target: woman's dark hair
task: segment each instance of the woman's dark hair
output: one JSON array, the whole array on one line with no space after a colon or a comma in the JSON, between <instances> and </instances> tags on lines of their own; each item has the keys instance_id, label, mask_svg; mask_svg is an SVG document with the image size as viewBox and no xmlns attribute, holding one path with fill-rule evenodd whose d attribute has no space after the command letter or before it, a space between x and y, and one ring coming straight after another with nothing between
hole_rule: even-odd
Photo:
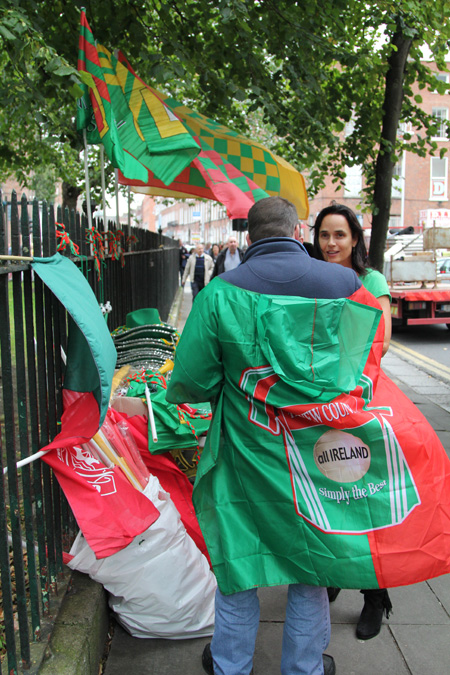
<instances>
[{"instance_id":1,"label":"woman's dark hair","mask_svg":"<svg viewBox=\"0 0 450 675\"><path fill-rule=\"evenodd\" d=\"M317 259L324 260L319 241L319 232L323 219L328 215L335 214L344 216L349 226L352 236L357 238L356 244L352 249L351 263L354 270L358 275L363 276L367 273L367 250L364 242L363 231L355 213L348 207L342 204L334 203L320 211L313 226L314 232L314 255Z\"/></svg>"}]
</instances>

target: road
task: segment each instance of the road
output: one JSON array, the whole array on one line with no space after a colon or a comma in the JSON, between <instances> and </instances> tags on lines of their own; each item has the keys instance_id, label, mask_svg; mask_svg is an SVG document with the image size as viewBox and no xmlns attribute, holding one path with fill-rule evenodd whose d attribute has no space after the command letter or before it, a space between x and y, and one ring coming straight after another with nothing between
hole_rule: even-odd
<instances>
[{"instance_id":1,"label":"road","mask_svg":"<svg viewBox=\"0 0 450 675\"><path fill-rule=\"evenodd\" d=\"M426 371L445 382L450 383L450 331L445 325L430 325L428 326L413 326L397 329L393 332L390 348L402 358L412 363L422 370Z\"/></svg>"}]
</instances>

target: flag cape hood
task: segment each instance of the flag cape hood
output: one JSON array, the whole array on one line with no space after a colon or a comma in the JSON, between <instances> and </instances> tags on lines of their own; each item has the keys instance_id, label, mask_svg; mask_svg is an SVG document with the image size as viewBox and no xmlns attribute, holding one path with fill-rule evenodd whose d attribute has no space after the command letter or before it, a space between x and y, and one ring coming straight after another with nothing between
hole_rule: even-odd
<instances>
[{"instance_id":1,"label":"flag cape hood","mask_svg":"<svg viewBox=\"0 0 450 675\"><path fill-rule=\"evenodd\" d=\"M450 462L434 431L414 405L379 368L384 328L375 298L362 287L350 299L322 300L253 294L218 279L211 282L197 298L177 349L176 362L167 395L168 400L213 400L214 416L200 463L194 490L194 503L221 592L232 593L253 587L301 582L309 584L345 588L382 588L414 583L450 571ZM193 348L200 338L203 350Z\"/></svg>"}]
</instances>

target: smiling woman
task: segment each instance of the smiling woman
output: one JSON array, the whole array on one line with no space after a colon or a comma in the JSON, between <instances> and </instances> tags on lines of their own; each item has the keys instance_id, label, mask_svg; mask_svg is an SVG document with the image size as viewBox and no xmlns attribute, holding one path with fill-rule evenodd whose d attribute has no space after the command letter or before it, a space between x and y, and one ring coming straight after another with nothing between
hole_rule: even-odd
<instances>
[{"instance_id":1,"label":"smiling woman","mask_svg":"<svg viewBox=\"0 0 450 675\"><path fill-rule=\"evenodd\" d=\"M329 214L324 217L319 232L319 244L324 260L328 262L334 262L346 267L352 268L352 251L357 242L356 236L352 236L351 231L346 219L343 215L335 214Z\"/></svg>"}]
</instances>

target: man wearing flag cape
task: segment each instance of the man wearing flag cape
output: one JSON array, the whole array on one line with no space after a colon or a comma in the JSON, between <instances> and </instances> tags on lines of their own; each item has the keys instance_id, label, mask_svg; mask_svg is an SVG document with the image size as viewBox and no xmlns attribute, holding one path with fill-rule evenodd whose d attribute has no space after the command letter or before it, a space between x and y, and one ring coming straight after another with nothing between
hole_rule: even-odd
<instances>
[{"instance_id":1,"label":"man wearing flag cape","mask_svg":"<svg viewBox=\"0 0 450 675\"><path fill-rule=\"evenodd\" d=\"M248 248L241 266L212 280L197 298L177 348L175 366L166 397L171 402L212 402L213 418L196 477L193 501L217 580L215 633L202 658L205 671L219 675L248 675L251 671L259 619L258 586L289 585L282 649L281 675L327 675L336 672L333 657L322 654L329 641L330 622L326 587L351 588L385 588L418 582L450 571L450 463L438 439L424 417L380 370L384 328L381 308L373 295L364 289L353 270L310 258L300 243L296 207L281 197L269 197L254 203L248 214Z\"/></svg>"}]
</instances>

